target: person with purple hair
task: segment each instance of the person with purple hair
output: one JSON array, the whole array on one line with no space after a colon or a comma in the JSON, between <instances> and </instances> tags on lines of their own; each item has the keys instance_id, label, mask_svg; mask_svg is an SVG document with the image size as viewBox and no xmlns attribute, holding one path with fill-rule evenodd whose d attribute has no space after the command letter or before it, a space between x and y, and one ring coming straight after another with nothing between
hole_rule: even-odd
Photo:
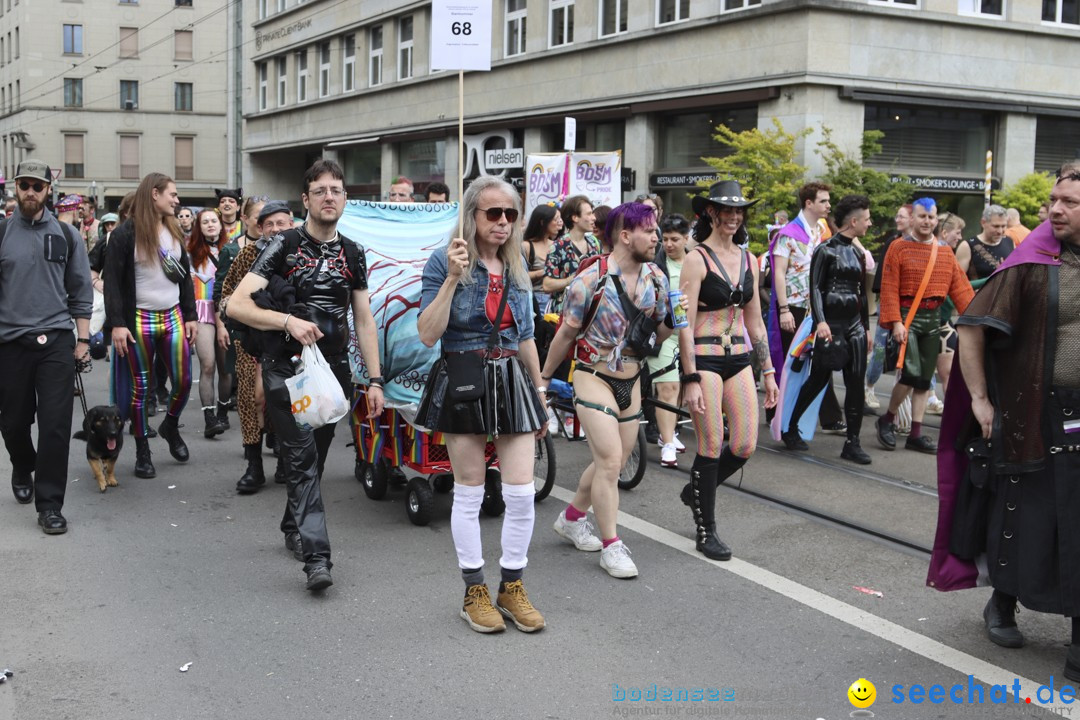
<instances>
[{"instance_id":1,"label":"person with purple hair","mask_svg":"<svg viewBox=\"0 0 1080 720\"><path fill-rule=\"evenodd\" d=\"M668 282L662 271L653 263L657 244L655 210L647 205L627 202L613 209L607 219L606 234L613 246L611 254L583 265L567 288L562 311L563 322L553 340L540 378L546 383L572 348L577 362L573 377L575 402L594 460L583 472L575 497L554 523L554 531L583 551L601 551L600 566L615 578L633 578L639 574L627 548L619 538L616 525L619 500L617 478L637 440L638 422L642 415L640 378L645 360L627 344L627 331L633 318L628 317L623 299L656 321L667 321L657 327L656 349L671 332L668 315ZM601 537L594 536L586 513L592 504Z\"/></svg>"}]
</instances>

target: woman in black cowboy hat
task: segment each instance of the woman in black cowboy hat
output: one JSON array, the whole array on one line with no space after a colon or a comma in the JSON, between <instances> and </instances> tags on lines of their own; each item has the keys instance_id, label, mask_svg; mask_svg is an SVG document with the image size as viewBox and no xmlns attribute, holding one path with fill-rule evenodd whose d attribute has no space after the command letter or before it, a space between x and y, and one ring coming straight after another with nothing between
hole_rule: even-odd
<instances>
[{"instance_id":1,"label":"woman in black cowboy hat","mask_svg":"<svg viewBox=\"0 0 1080 720\"><path fill-rule=\"evenodd\" d=\"M758 421L757 394L751 366L751 348L757 353L763 367L767 407L775 406L779 394L769 353L766 329L762 320L759 297L754 291L758 284L757 265L752 255L739 247L747 239L746 209L758 201L747 199L738 183L729 179L710 186L707 196L693 197L692 206L699 218L693 234L698 244L685 258L680 276L686 298L689 327L680 333L683 397L691 413L698 440L698 451L691 470L691 482L682 490L682 501L692 508L696 529L697 550L712 560L730 560L731 550L716 535L715 500L717 486L742 467L756 448ZM731 434L725 448L723 415L727 416Z\"/></svg>"}]
</instances>

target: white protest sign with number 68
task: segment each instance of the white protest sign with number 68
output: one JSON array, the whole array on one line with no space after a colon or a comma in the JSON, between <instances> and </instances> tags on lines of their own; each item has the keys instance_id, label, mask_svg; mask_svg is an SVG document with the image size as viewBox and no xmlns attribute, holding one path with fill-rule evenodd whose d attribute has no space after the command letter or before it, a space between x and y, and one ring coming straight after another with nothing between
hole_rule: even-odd
<instances>
[{"instance_id":1,"label":"white protest sign with number 68","mask_svg":"<svg viewBox=\"0 0 1080 720\"><path fill-rule=\"evenodd\" d=\"M431 68L439 70L491 70L492 2L473 0L432 0L431 43Z\"/></svg>"}]
</instances>

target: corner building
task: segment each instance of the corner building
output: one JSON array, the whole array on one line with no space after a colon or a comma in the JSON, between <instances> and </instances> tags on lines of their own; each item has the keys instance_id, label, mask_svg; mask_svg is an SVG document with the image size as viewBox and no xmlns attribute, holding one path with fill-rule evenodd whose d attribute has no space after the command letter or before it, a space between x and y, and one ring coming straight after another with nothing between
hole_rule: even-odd
<instances>
[{"instance_id":1,"label":"corner building","mask_svg":"<svg viewBox=\"0 0 1080 720\"><path fill-rule=\"evenodd\" d=\"M121 199L149 172L163 172L175 179L182 203L203 204L214 198L212 187L224 185L227 174L226 150L227 82L226 2L205 0L0 0L0 165L4 178L12 178L20 161L29 157L44 160L58 176L53 185L57 195L76 194L97 196L100 214L117 207Z\"/></svg>"},{"instance_id":2,"label":"corner building","mask_svg":"<svg viewBox=\"0 0 1080 720\"><path fill-rule=\"evenodd\" d=\"M1080 154L1080 122L1074 114L1080 94L1074 71L1080 64L1080 11L1073 0L502 0L493 0L492 70L465 74L466 179L485 172L520 177L523 169L498 170L485 167L484 150L522 147L526 153L562 151L564 116L576 117L578 150L623 150L625 197L648 191L663 195L667 210L689 212L688 192L711 173L701 158L725 151L712 137L714 125L724 123L736 130L771 127L776 117L788 131L813 130L798 146L799 161L815 173L824 168L816 146L824 123L842 149L857 154L863 130L883 129L885 151L872 162L879 169L910 175L944 204L964 212L981 208L986 150L994 150L994 181L1008 183L1031 171L1051 169ZM421 192L428 182L442 181L454 188L457 159L457 73L429 69L431 3L382 0L258 0L245 4L243 184L275 196L297 198L303 169L317 156L333 156L343 165L351 198L384 198L392 177L406 174Z\"/></svg>"}]
</instances>

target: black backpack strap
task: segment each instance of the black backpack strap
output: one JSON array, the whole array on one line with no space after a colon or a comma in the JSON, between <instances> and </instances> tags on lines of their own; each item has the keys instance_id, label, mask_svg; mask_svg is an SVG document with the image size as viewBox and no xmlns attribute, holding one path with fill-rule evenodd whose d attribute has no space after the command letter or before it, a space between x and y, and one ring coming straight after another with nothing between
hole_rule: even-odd
<instances>
[{"instance_id":1,"label":"black backpack strap","mask_svg":"<svg viewBox=\"0 0 1080 720\"><path fill-rule=\"evenodd\" d=\"M74 233L76 233L75 228L68 223L60 221L58 221L62 229L62 231L67 241L67 248L68 252L67 257L70 259L73 255L75 245L78 239Z\"/></svg>"}]
</instances>

